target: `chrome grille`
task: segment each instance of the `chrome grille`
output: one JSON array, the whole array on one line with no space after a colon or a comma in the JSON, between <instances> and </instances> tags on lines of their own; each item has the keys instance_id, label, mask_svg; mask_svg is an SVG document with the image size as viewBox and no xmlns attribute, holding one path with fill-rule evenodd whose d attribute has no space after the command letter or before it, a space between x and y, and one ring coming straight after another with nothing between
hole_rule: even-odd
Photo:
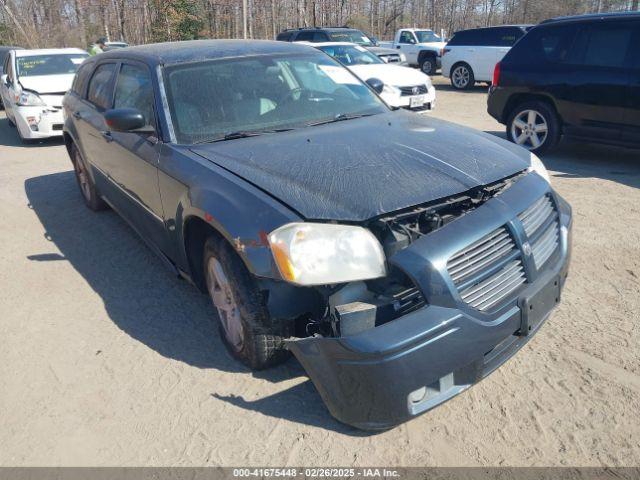
<instances>
[{"instance_id":1,"label":"chrome grille","mask_svg":"<svg viewBox=\"0 0 640 480\"><path fill-rule=\"evenodd\" d=\"M521 221L531 246L535 267L540 270L556 250L559 244L559 229L558 214L549 196L545 195L538 200L518 216L519 220Z\"/></svg>"},{"instance_id":2,"label":"chrome grille","mask_svg":"<svg viewBox=\"0 0 640 480\"><path fill-rule=\"evenodd\" d=\"M486 311L506 300L526 281L525 273L520 254L511 235L505 227L501 227L453 255L447 263L447 269L464 302L470 306L481 311Z\"/></svg>"},{"instance_id":3,"label":"chrome grille","mask_svg":"<svg viewBox=\"0 0 640 480\"><path fill-rule=\"evenodd\" d=\"M428 89L427 89L426 85L415 85L417 86L399 87L401 92L401 96L409 96L428 93ZM415 87L417 89L416 93L412 92Z\"/></svg>"}]
</instances>

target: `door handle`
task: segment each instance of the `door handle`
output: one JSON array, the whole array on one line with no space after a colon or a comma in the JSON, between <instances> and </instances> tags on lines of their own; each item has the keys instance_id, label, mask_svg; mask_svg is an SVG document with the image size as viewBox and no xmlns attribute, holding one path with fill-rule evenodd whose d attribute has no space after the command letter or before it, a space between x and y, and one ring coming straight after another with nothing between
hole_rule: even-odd
<instances>
[{"instance_id":1,"label":"door handle","mask_svg":"<svg viewBox=\"0 0 640 480\"><path fill-rule=\"evenodd\" d=\"M106 142L111 142L114 140L110 131L101 131L100 133Z\"/></svg>"},{"instance_id":2,"label":"door handle","mask_svg":"<svg viewBox=\"0 0 640 480\"><path fill-rule=\"evenodd\" d=\"M75 119L80 120L82 117L81 113L78 111L74 111L72 114L72 115Z\"/></svg>"},{"instance_id":3,"label":"door handle","mask_svg":"<svg viewBox=\"0 0 640 480\"><path fill-rule=\"evenodd\" d=\"M401 46L397 45L399 46L396 46L396 49L401 49Z\"/></svg>"}]
</instances>

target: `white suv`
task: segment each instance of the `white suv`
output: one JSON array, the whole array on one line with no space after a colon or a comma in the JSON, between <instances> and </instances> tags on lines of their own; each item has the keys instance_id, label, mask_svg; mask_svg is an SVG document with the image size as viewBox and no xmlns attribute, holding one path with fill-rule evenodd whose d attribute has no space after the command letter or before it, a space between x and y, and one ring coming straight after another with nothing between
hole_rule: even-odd
<instances>
[{"instance_id":1,"label":"white suv","mask_svg":"<svg viewBox=\"0 0 640 480\"><path fill-rule=\"evenodd\" d=\"M0 91L9 123L17 127L20 138L25 141L63 135L63 126L62 97L71 87L76 70L88 55L84 50L72 48L62 49L11 50L5 59L3 73L0 79Z\"/></svg>"},{"instance_id":2,"label":"white suv","mask_svg":"<svg viewBox=\"0 0 640 480\"><path fill-rule=\"evenodd\" d=\"M530 24L472 29L457 32L447 44L443 50L442 63L442 75L451 79L451 83L454 88L461 90L472 88L476 82L491 82L495 66L506 54L510 49L531 28Z\"/></svg>"}]
</instances>

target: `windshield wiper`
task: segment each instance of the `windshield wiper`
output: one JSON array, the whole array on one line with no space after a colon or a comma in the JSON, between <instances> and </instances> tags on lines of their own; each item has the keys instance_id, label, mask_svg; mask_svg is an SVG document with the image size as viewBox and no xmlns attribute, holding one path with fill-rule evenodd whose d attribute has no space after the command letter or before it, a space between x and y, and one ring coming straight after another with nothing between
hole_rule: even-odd
<instances>
[{"instance_id":1,"label":"windshield wiper","mask_svg":"<svg viewBox=\"0 0 640 480\"><path fill-rule=\"evenodd\" d=\"M346 114L342 113L337 115L333 118L319 121L315 122L307 123L307 126L314 126L332 123L343 121L376 115L372 113L364 114Z\"/></svg>"},{"instance_id":2,"label":"windshield wiper","mask_svg":"<svg viewBox=\"0 0 640 480\"><path fill-rule=\"evenodd\" d=\"M205 140L195 143L197 144L208 143L212 143L229 140L259 136L263 134L272 133L276 133L294 130L293 128L279 128L275 129L262 130L248 131L237 131L228 133L223 136Z\"/></svg>"}]
</instances>

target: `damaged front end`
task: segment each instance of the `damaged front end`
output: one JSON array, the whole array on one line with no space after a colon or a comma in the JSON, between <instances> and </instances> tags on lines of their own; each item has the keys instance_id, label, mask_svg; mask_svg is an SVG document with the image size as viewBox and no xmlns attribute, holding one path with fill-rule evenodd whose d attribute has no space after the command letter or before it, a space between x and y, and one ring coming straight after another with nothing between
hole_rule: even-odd
<instances>
[{"instance_id":1,"label":"damaged front end","mask_svg":"<svg viewBox=\"0 0 640 480\"><path fill-rule=\"evenodd\" d=\"M333 416L345 423L364 429L385 429L401 423L442 403L487 375L519 349L542 324L558 301L567 271L570 243L571 209L539 176L522 172L498 182L440 201L372 219L365 225L380 241L386 257L387 275L377 279L315 288L322 300L315 314L306 318L299 338L289 339L288 346L308 373ZM523 313L522 305L530 307L532 312Z\"/></svg>"}]
</instances>

